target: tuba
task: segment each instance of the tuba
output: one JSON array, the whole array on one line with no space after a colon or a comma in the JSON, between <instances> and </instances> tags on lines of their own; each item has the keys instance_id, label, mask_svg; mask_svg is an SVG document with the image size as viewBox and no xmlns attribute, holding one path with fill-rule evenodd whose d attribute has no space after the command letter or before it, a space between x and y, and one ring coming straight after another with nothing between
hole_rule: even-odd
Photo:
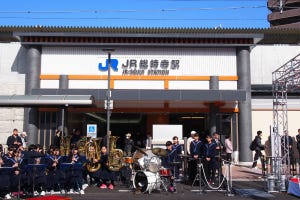
<instances>
[{"instance_id":1,"label":"tuba","mask_svg":"<svg viewBox=\"0 0 300 200\"><path fill-rule=\"evenodd\" d=\"M109 169L112 171L119 171L123 165L123 151L120 149L116 149L116 145L117 139L120 137L114 136L110 136L109 139L109 151L108 155Z\"/></svg>"},{"instance_id":2,"label":"tuba","mask_svg":"<svg viewBox=\"0 0 300 200\"><path fill-rule=\"evenodd\" d=\"M99 170L101 166L100 162L99 164L100 156L100 146L102 139L103 138L94 138L90 141L86 142L85 147L85 154L88 161L86 165L87 170L90 172L95 172ZM97 162L94 161L97 160Z\"/></svg>"},{"instance_id":3,"label":"tuba","mask_svg":"<svg viewBox=\"0 0 300 200\"><path fill-rule=\"evenodd\" d=\"M64 156L68 156L70 152L70 144L71 136L64 136L66 137L61 137L60 146L60 155Z\"/></svg>"},{"instance_id":4,"label":"tuba","mask_svg":"<svg viewBox=\"0 0 300 200\"><path fill-rule=\"evenodd\" d=\"M84 156L86 153L86 144L90 142L90 138L92 137L83 137L79 139L76 143L76 145L78 148L79 155Z\"/></svg>"}]
</instances>

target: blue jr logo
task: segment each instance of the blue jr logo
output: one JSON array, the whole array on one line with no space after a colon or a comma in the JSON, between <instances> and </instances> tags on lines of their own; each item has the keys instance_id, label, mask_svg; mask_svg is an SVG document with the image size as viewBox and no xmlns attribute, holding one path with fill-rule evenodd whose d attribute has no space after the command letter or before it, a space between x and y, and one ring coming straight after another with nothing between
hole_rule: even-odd
<instances>
[{"instance_id":1,"label":"blue jr logo","mask_svg":"<svg viewBox=\"0 0 300 200\"><path fill-rule=\"evenodd\" d=\"M118 64L118 60L116 59L112 59L110 60L111 62L111 67L114 71L118 71L118 66L117 68ZM99 63L98 68L100 71L107 71L108 69L108 59L106 59L106 66L102 66L102 63Z\"/></svg>"}]
</instances>

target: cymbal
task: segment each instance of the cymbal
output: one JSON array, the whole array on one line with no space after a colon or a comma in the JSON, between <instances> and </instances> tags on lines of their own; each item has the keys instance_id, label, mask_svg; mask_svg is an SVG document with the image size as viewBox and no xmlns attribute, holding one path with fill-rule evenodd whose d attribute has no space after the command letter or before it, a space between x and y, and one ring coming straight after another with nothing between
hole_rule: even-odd
<instances>
[{"instance_id":1,"label":"cymbal","mask_svg":"<svg viewBox=\"0 0 300 200\"><path fill-rule=\"evenodd\" d=\"M191 155L185 155L181 154L178 156L183 157L191 157Z\"/></svg>"},{"instance_id":2,"label":"cymbal","mask_svg":"<svg viewBox=\"0 0 300 200\"><path fill-rule=\"evenodd\" d=\"M152 151L152 153L158 156L167 157L168 154L166 149L164 149L157 147L158 148L153 148Z\"/></svg>"}]
</instances>

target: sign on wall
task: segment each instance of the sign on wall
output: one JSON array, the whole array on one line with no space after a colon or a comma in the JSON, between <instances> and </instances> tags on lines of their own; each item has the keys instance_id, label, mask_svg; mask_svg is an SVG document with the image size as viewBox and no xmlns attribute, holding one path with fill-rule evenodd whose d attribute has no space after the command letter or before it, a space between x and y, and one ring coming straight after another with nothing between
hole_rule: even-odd
<instances>
[{"instance_id":1,"label":"sign on wall","mask_svg":"<svg viewBox=\"0 0 300 200\"><path fill-rule=\"evenodd\" d=\"M87 137L96 138L97 136L97 124L87 124Z\"/></svg>"},{"instance_id":2,"label":"sign on wall","mask_svg":"<svg viewBox=\"0 0 300 200\"><path fill-rule=\"evenodd\" d=\"M129 48L116 48L111 57L111 75L132 76L208 76L212 75L219 76L234 76L237 74L236 69L236 53L235 48L149 48L137 48L139 47ZM88 75L106 75L108 68L108 55L98 48L86 47L43 47L42 52L42 59L41 74L47 74Z\"/></svg>"}]
</instances>

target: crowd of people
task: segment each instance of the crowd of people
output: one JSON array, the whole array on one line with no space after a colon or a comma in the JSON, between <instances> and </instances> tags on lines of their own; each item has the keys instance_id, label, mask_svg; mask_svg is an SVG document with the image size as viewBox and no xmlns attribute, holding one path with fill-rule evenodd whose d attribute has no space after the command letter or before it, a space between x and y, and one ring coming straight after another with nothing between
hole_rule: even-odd
<instances>
[{"instance_id":1,"label":"crowd of people","mask_svg":"<svg viewBox=\"0 0 300 200\"><path fill-rule=\"evenodd\" d=\"M283 160L285 164L289 163L291 166L291 170L293 174L296 170L295 166L296 162L296 158L299 157L300 153L300 129L298 129L298 133L295 137L295 139L294 139L289 135L287 131L284 131L284 133L280 138L281 151L281 155L286 157L287 158ZM266 167L266 160L267 158L272 156L271 153L271 137L269 136L267 141L264 144L262 141L263 132L259 130L260 131L257 131L256 135L252 142L253 144L254 157L253 161L252 168L257 169L257 164L259 159L261 162L262 169L263 173L265 173ZM266 155L264 155L262 151L264 151ZM284 154L288 154L288 158L286 155Z\"/></svg>"},{"instance_id":2,"label":"crowd of people","mask_svg":"<svg viewBox=\"0 0 300 200\"><path fill-rule=\"evenodd\" d=\"M0 198L11 199L11 195L29 195L35 196L37 195L44 196L46 191L52 193L56 191L63 193L71 193L76 192L80 194L84 194L83 185L88 174L93 178L100 188L106 188L113 189L114 179L115 181L114 175L108 168L108 153L105 146L101 146L101 152L100 159L92 161L95 163L99 163L101 167L97 172L89 173L84 166L87 161L85 156L79 155L78 148L75 144L80 138L79 135L79 131L76 131L71 140L71 152L67 155L61 155L60 146L60 131L57 131L52 145L45 152L41 145L30 144L27 148L24 145L24 141L21 136L18 135L18 130L14 129L12 135L7 138L7 151L5 152L3 148L0 148L1 157L0 158L0 175L1 179L0 186Z\"/></svg>"},{"instance_id":3,"label":"crowd of people","mask_svg":"<svg viewBox=\"0 0 300 200\"><path fill-rule=\"evenodd\" d=\"M89 172L86 168L86 163L91 162L88 158L79 153L77 144L82 138L80 130L74 129L70 142L71 152L67 155L61 155L61 131L57 130L53 139L51 146L46 150L39 144L28 144L26 131L19 134L18 129L14 129L12 133L7 139L7 152L0 144L0 177L2 181L0 183L0 198L3 197L10 200L12 194L31 194L45 195L45 192L60 191L61 193L74 192L84 194L84 184L93 184L97 186L101 189L113 189L115 185L115 181L120 179L122 175L122 169L119 173L109 169L109 151L107 148L107 140L103 138L100 148L100 157L92 159L93 164L101 166L97 171ZM222 161L226 161L231 162L233 150L232 144L230 136L225 136L224 144L220 139L220 135L216 132L211 135L207 134L203 134L199 135L196 131L191 131L190 136L187 140L186 147L188 159L188 166L183 166L183 157L184 145L179 143L179 139L176 135L171 140L166 142L165 149L166 154L159 155L162 162L162 167L169 170L170 186L169 191L173 192L176 191L174 182L180 179L180 173L183 167L187 168L188 175L188 179L192 184L197 176L199 164L203 166L206 177L210 185L214 183L221 166ZM148 133L143 139L141 135L132 138L130 132L125 135L123 150L125 157L132 157L136 150L145 149L150 149L151 137ZM257 131L257 135L254 139L255 146L254 151L254 157L252 168L257 168L257 163L260 158L262 165L262 170L265 171L265 159L262 151L269 155L271 146L269 139L264 145L262 142L262 131ZM297 153L300 153L300 129L299 129L294 141L286 132L281 138L281 142L287 145L282 151L289 149L289 156L292 166L294 163L294 150L293 146L296 146ZM87 181L87 177L90 177L90 182Z\"/></svg>"}]
</instances>

